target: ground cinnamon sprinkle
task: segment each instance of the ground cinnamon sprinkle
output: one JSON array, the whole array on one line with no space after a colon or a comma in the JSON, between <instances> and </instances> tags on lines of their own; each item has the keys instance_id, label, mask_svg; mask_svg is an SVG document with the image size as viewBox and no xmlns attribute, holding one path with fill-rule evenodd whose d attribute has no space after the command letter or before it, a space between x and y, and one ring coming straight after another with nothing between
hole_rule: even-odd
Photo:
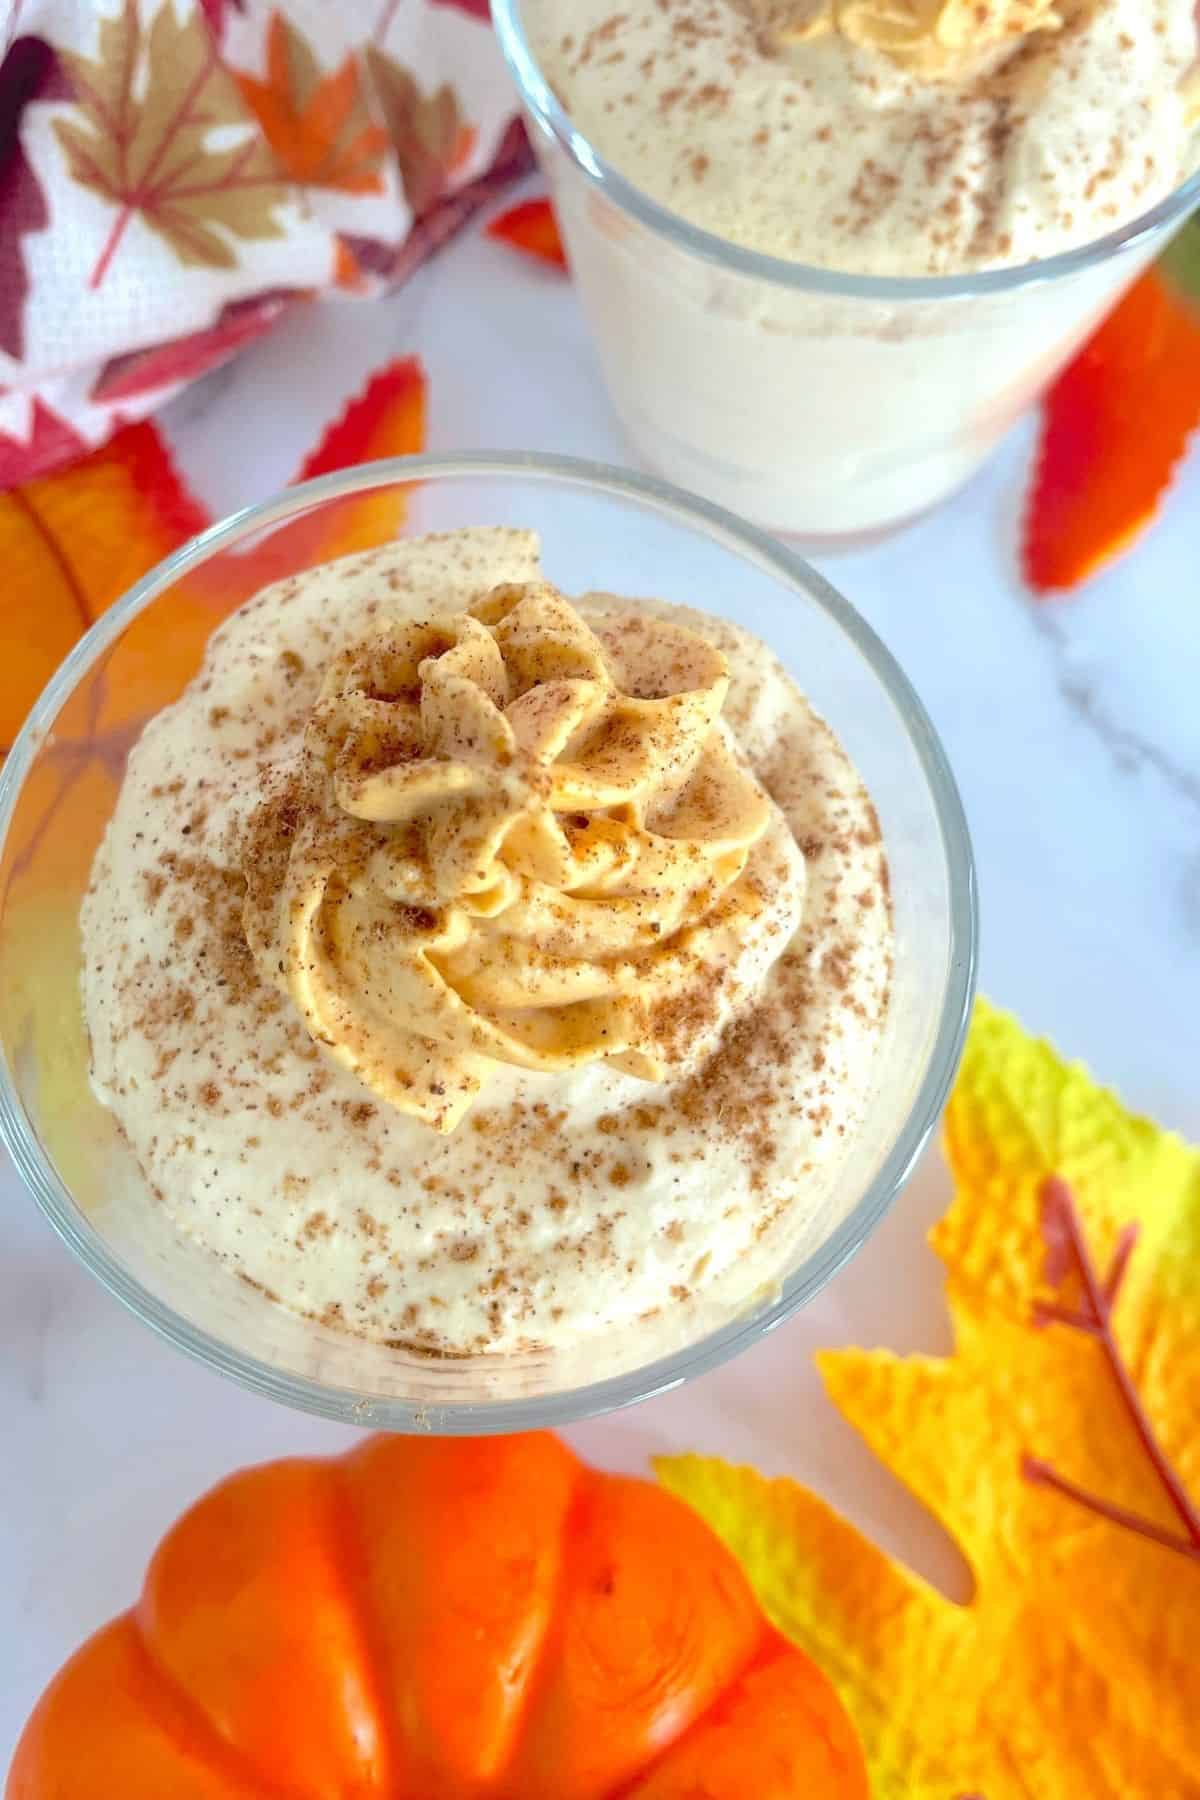
<instances>
[{"instance_id":1,"label":"ground cinnamon sprinkle","mask_svg":"<svg viewBox=\"0 0 1200 1800\"><path fill-rule=\"evenodd\" d=\"M856 958L857 937L886 915L886 871L875 817L814 720L799 714L795 735L755 740L753 720L732 701L729 720L750 745L764 783L789 813L808 865L812 903L799 938L778 963L763 994L744 993L681 960L682 986L648 1010L649 1027L686 1074L659 1086L614 1076L588 1118L558 1101L554 1082L482 1106L449 1141L411 1133L308 1040L286 999L262 980L244 939L247 881L272 880L296 833L313 823L303 787L278 778L289 733L301 728L321 678L322 655L309 651L297 593L289 604L291 661L275 656L274 693L281 737L257 762L238 753L264 736L261 714L224 681L195 710L203 751L187 774L147 784L156 789L121 958L122 1008L134 1037L148 1046L143 1078L163 1085L183 1127L171 1154L209 1214L213 1250L241 1274L324 1324L436 1355L464 1347L447 1339L447 1321L468 1294L478 1326L472 1348L537 1340L541 1325L570 1318L588 1284L627 1289L643 1281L648 1237L677 1260L669 1286L695 1299L713 1271L697 1197L719 1192L747 1242L766 1241L804 1183L810 1158L842 1122L833 1101L857 1032L876 1028L885 1000L883 974ZM227 796L266 783L272 804L248 853L231 822ZM302 1271L246 1260L250 1227L259 1240L286 1241ZM729 1009L734 1015L709 1056L690 1068L688 1046L716 1030ZM720 819L720 792L696 785L696 818ZM155 1181L171 1198L171 1157L156 1149ZM635 614L624 634L635 667L644 619ZM554 940L566 913L547 929L546 961L570 952ZM331 1295L324 1272L336 1253L343 1286ZM609 738L614 753L627 742L619 720ZM582 813L567 823L584 836L592 822ZM434 927L414 909L413 930Z\"/></svg>"}]
</instances>

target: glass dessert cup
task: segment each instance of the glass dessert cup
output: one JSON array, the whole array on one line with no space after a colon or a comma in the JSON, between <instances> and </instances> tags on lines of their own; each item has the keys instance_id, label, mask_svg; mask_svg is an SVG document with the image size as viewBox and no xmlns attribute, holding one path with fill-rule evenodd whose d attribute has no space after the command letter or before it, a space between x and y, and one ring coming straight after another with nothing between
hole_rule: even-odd
<instances>
[{"instance_id":1,"label":"glass dessert cup","mask_svg":"<svg viewBox=\"0 0 1200 1800\"><path fill-rule=\"evenodd\" d=\"M904 675L855 610L789 550L719 510L656 481L565 458L483 455L397 459L313 481L212 528L150 573L95 625L63 664L32 712L0 775L0 1127L35 1200L76 1255L131 1311L180 1348L255 1390L330 1418L400 1430L474 1433L560 1424L660 1393L736 1354L802 1307L866 1238L887 1210L933 1129L957 1064L973 991L977 927L972 855L959 799L939 741ZM154 1200L111 1114L92 1096L79 991L79 906L130 747L148 717L175 698L197 668L210 630L258 586L354 546L470 524L524 525L541 533L547 576L569 594L593 589L686 601L736 620L770 644L844 742L878 808L890 864L895 907L895 980L867 1121L816 1214L789 1240L776 1278L736 1312L669 1306L644 1328L599 1329L563 1352L440 1358L356 1338L288 1312L236 1277L176 1228Z\"/></svg>"},{"instance_id":2,"label":"glass dessert cup","mask_svg":"<svg viewBox=\"0 0 1200 1800\"><path fill-rule=\"evenodd\" d=\"M635 188L575 128L540 72L521 23L525 0L494 0L493 16L560 219L572 270L615 410L634 453L646 467L816 551L872 540L932 508L963 484L1200 202L1200 172L1145 215L1090 245L1029 265L955 277L872 278L809 267L742 248L689 223Z\"/></svg>"}]
</instances>

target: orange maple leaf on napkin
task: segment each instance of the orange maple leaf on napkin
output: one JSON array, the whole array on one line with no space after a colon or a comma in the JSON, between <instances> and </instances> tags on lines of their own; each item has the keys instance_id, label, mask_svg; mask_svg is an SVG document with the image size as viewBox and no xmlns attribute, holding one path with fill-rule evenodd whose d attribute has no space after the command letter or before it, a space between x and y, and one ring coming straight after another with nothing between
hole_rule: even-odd
<instances>
[{"instance_id":1,"label":"orange maple leaf on napkin","mask_svg":"<svg viewBox=\"0 0 1200 1800\"><path fill-rule=\"evenodd\" d=\"M387 131L371 119L356 57L349 53L335 71L324 74L307 39L295 24L276 11L271 17L267 35L267 71L265 81L244 74L238 78L242 94L254 112L278 160L297 183L356 193L382 192L381 165L390 142Z\"/></svg>"},{"instance_id":2,"label":"orange maple leaf on napkin","mask_svg":"<svg viewBox=\"0 0 1200 1800\"><path fill-rule=\"evenodd\" d=\"M1200 1483L1200 1153L1125 1108L1008 1017L980 1003L945 1126L957 1197L932 1239L943 1261L956 1350L949 1359L852 1350L822 1355L821 1370L834 1403L962 1546L976 1580L970 1605L956 1605L879 1550L804 1487L700 1457L669 1457L658 1465L664 1483L691 1502L740 1556L773 1622L810 1652L836 1683L868 1749L874 1800L1194 1800L1200 1792L1200 1666L1194 1648L1200 1608L1200 1517L1193 1499Z\"/></svg>"},{"instance_id":3,"label":"orange maple leaf on napkin","mask_svg":"<svg viewBox=\"0 0 1200 1800\"><path fill-rule=\"evenodd\" d=\"M74 179L117 208L88 283L98 288L134 216L140 216L185 265L233 269L239 260L229 238L272 239L285 235L276 210L291 198L289 187L231 78L219 62L216 44L198 11L178 17L173 0L164 0L147 29L140 19L137 0L125 0L118 13L99 19L97 59L60 49L59 56L74 93L81 120L57 118L52 123ZM235 144L224 142L227 129L241 127ZM222 141L212 145L219 127Z\"/></svg>"}]
</instances>

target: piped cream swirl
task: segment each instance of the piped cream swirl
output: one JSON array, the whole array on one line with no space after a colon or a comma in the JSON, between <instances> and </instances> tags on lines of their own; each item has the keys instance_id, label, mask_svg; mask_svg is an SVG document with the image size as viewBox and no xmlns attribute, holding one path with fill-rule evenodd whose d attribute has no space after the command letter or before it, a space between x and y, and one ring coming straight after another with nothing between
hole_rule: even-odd
<instances>
[{"instance_id":1,"label":"piped cream swirl","mask_svg":"<svg viewBox=\"0 0 1200 1800\"><path fill-rule=\"evenodd\" d=\"M1057 0L753 0L761 22L779 44L804 43L834 30L858 47L881 51L925 80L961 80L1034 34L1061 30L1066 16Z\"/></svg>"},{"instance_id":2,"label":"piped cream swirl","mask_svg":"<svg viewBox=\"0 0 1200 1800\"><path fill-rule=\"evenodd\" d=\"M551 586L532 583L496 589L468 613L386 624L331 663L294 764L252 817L243 851L246 936L261 972L292 999L313 1038L381 1098L446 1133L459 1123L496 1062L552 1072L602 1058L631 1074L655 1081L693 1065L796 932L804 906L804 860L782 816L754 777L720 717L730 681L723 655L695 632L645 613L588 622Z\"/></svg>"}]
</instances>

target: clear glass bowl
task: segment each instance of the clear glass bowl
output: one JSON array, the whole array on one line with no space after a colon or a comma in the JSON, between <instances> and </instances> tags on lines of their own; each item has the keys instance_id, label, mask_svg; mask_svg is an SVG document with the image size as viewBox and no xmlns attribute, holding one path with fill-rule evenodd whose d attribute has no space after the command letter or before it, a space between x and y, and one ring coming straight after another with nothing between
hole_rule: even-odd
<instances>
[{"instance_id":1,"label":"clear glass bowl","mask_svg":"<svg viewBox=\"0 0 1200 1800\"><path fill-rule=\"evenodd\" d=\"M569 118L538 66L523 22L530 0L493 0L493 16L562 225L574 277L613 404L631 446L644 465L811 548L833 548L877 537L932 507L961 486L1200 202L1200 173L1151 210L1091 244L1027 265L949 277L877 278L812 267L745 249L703 230L654 201L613 168Z\"/></svg>"},{"instance_id":2,"label":"clear glass bowl","mask_svg":"<svg viewBox=\"0 0 1200 1800\"><path fill-rule=\"evenodd\" d=\"M202 1362L269 1396L339 1420L394 1429L468 1433L560 1424L661 1393L735 1354L802 1307L860 1245L888 1209L934 1126L956 1068L973 992L977 927L972 857L960 800L936 734L901 670L855 610L804 562L760 532L663 484L581 461L487 454L378 463L303 485L210 529L148 575L93 627L63 664L34 709L0 775L0 1128L36 1200L75 1255L137 1316ZM795 1247L768 1300L719 1320L675 1311L656 1329L599 1332L569 1354L436 1359L363 1341L293 1315L230 1275L156 1208L111 1115L91 1094L79 990L78 908L130 747L146 718L178 694L198 665L208 631L263 580L310 566L348 543L382 542L395 535L489 522L539 530L549 577L569 593L595 588L696 604L741 623L773 646L853 755L879 810L891 867L897 929L894 995L867 1126L848 1152L836 1187Z\"/></svg>"}]
</instances>

